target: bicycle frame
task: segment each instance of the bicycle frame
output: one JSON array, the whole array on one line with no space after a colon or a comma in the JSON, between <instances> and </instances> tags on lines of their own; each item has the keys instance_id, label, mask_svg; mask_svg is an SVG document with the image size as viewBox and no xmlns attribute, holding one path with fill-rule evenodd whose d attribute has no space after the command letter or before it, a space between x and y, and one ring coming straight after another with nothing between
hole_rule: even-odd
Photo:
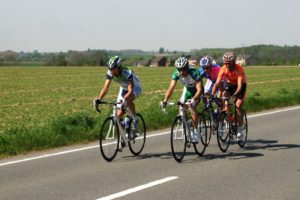
<instances>
[{"instance_id":1,"label":"bicycle frame","mask_svg":"<svg viewBox=\"0 0 300 200\"><path fill-rule=\"evenodd\" d=\"M235 99L226 97L222 97L222 98L224 101L224 106L226 101L227 101L227 110L225 110L227 114L227 118L231 125L231 129L230 133L236 135L237 133L237 120L236 116L237 112L236 110Z\"/></svg>"},{"instance_id":2,"label":"bicycle frame","mask_svg":"<svg viewBox=\"0 0 300 200\"><path fill-rule=\"evenodd\" d=\"M183 123L185 128L186 128L187 132L187 135L186 142L188 146L189 147L192 142L191 141L191 126L188 124L186 114L186 110L190 110L188 111L192 112L190 108L188 108L186 107L190 105L188 104L179 102L175 103L173 102L169 102L171 103L167 103L167 106L178 105L179 107L178 117L179 116L183 117L182 118ZM164 112L166 112L164 108L163 111Z\"/></svg>"},{"instance_id":3,"label":"bicycle frame","mask_svg":"<svg viewBox=\"0 0 300 200\"><path fill-rule=\"evenodd\" d=\"M113 109L111 115L116 122L120 131L120 134L122 141L127 142L128 140L128 136L127 138L126 133L129 134L125 131L127 130L122 126L120 118L117 115L117 110L124 109L126 114L127 110L126 108L118 108L117 105L121 103L111 102L101 102L101 104L108 104L113 106ZM111 138L109 135L108 136L107 134L105 139L109 139L114 138L114 136L113 134ZM109 132L111 129L111 128L115 128L114 127L112 123L109 128ZM101 112L97 106L96 109L99 113ZM115 133L115 131L112 132Z\"/></svg>"},{"instance_id":4,"label":"bicycle frame","mask_svg":"<svg viewBox=\"0 0 300 200\"><path fill-rule=\"evenodd\" d=\"M217 109L218 109L218 115L220 112L222 107L222 103L220 103L221 100L220 99L216 97L211 97L213 98L207 98L205 108L203 109L207 109L209 112L210 118L212 123L212 127L215 129L217 126L217 124L218 116L214 116L214 112L213 105L211 104L215 104Z\"/></svg>"}]
</instances>

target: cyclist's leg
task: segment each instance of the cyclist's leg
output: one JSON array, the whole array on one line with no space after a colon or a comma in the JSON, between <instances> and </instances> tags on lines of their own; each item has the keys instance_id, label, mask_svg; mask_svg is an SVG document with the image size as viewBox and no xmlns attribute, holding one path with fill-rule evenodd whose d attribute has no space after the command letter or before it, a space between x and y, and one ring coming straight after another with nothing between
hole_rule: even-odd
<instances>
[{"instance_id":1,"label":"cyclist's leg","mask_svg":"<svg viewBox=\"0 0 300 200\"><path fill-rule=\"evenodd\" d=\"M243 118L243 113L242 108L243 106L246 93L246 83L244 83L242 87L242 88L241 92L237 95L236 107L236 111L237 125L238 123L237 130L237 139L240 140L244 140L244 135Z\"/></svg>"},{"instance_id":2,"label":"cyclist's leg","mask_svg":"<svg viewBox=\"0 0 300 200\"><path fill-rule=\"evenodd\" d=\"M242 110L244 102L244 101L246 94L246 83L244 83L242 87L242 88L241 92L237 95L236 107L237 113L237 121L239 126L242 126L243 122L243 115Z\"/></svg>"},{"instance_id":3,"label":"cyclist's leg","mask_svg":"<svg viewBox=\"0 0 300 200\"><path fill-rule=\"evenodd\" d=\"M213 86L214 86L214 82L213 82L209 79L207 79L204 89L204 93L207 94L205 93L211 94Z\"/></svg>"},{"instance_id":4,"label":"cyclist's leg","mask_svg":"<svg viewBox=\"0 0 300 200\"><path fill-rule=\"evenodd\" d=\"M129 112L133 120L134 126L133 128L136 130L138 125L138 120L136 111L134 101L141 93L141 87L134 87L133 93L131 94L127 100L127 104Z\"/></svg>"},{"instance_id":5,"label":"cyclist's leg","mask_svg":"<svg viewBox=\"0 0 300 200\"><path fill-rule=\"evenodd\" d=\"M229 83L226 83L223 94L222 96L225 97L229 97L233 95L237 88L238 87ZM225 102L225 106L224 104L226 112L230 111L229 110L228 102Z\"/></svg>"},{"instance_id":6,"label":"cyclist's leg","mask_svg":"<svg viewBox=\"0 0 300 200\"><path fill-rule=\"evenodd\" d=\"M120 86L119 93L117 98L117 102L122 102L120 101L124 102L124 97L123 99L124 95L128 92L125 90L121 87ZM121 120L122 118L125 113L123 110L124 109L118 109L117 111L117 115ZM117 106L120 108L120 105Z\"/></svg>"},{"instance_id":7,"label":"cyclist's leg","mask_svg":"<svg viewBox=\"0 0 300 200\"><path fill-rule=\"evenodd\" d=\"M192 134L193 142L198 142L199 140L200 134L199 136L198 123L199 117L197 111L197 107L200 101L200 99L196 99L194 104L195 105L191 107L191 113L192 123L194 128L194 132ZM185 102L189 99L193 98L196 92L197 91L189 91L187 88L184 99L184 103Z\"/></svg>"}]
</instances>

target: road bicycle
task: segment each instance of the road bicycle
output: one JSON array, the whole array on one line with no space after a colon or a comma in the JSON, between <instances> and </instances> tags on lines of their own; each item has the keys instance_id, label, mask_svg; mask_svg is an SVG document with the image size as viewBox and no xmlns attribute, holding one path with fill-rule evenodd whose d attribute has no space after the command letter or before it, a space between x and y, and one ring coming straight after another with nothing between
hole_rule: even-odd
<instances>
[{"instance_id":1,"label":"road bicycle","mask_svg":"<svg viewBox=\"0 0 300 200\"><path fill-rule=\"evenodd\" d=\"M229 146L232 141L236 141L237 133L237 124L238 126L236 115L237 117L237 112L235 102L237 101L233 98L223 97L222 98L226 104L226 101L228 105L228 109L227 111L225 110L221 111L218 122L217 135L218 146L222 152L226 152ZM238 140L237 142L240 147L244 147L247 141L248 135L248 122L246 112L243 108L242 111L243 123L242 127L244 136L242 140Z\"/></svg>"},{"instance_id":2,"label":"road bicycle","mask_svg":"<svg viewBox=\"0 0 300 200\"><path fill-rule=\"evenodd\" d=\"M207 96L203 98L205 98L204 105L205 103L203 110L202 109L202 114L205 120L207 128L207 138L206 145L209 145L211 138L211 136L216 134L217 132L218 122L219 116L221 112L222 108L222 101L220 98Z\"/></svg>"},{"instance_id":3,"label":"road bicycle","mask_svg":"<svg viewBox=\"0 0 300 200\"><path fill-rule=\"evenodd\" d=\"M207 134L206 125L203 117L201 113L198 113L198 128L200 135L200 137L199 142L195 143L192 142L192 132L194 129L191 117L187 116L187 110L192 111L190 108L190 104L178 102L176 103L171 103L171 102L166 104L166 106L179 106L179 112L177 116L176 116L172 125L171 132L171 150L174 158L177 162L181 162L183 159L185 155L186 149L186 147L190 148L193 145L195 152L200 156L202 156L205 151L206 147Z\"/></svg>"},{"instance_id":4,"label":"road bicycle","mask_svg":"<svg viewBox=\"0 0 300 200\"><path fill-rule=\"evenodd\" d=\"M145 122L141 114L137 113L137 122L138 122L136 131L134 128L134 124L131 116L127 115L125 118L125 122L121 122L120 118L116 114L118 109L123 109L126 113L127 109L126 107L119 108L117 105L121 103L111 102L101 102L96 106L96 110L100 113L99 105L102 104L112 106L112 112L110 116L105 119L101 127L99 140L100 148L101 153L104 159L109 162L113 160L116 156L118 151L122 151L123 148L128 144L129 149L132 154L136 156L140 154L144 147L146 139L146 127Z\"/></svg>"}]
</instances>

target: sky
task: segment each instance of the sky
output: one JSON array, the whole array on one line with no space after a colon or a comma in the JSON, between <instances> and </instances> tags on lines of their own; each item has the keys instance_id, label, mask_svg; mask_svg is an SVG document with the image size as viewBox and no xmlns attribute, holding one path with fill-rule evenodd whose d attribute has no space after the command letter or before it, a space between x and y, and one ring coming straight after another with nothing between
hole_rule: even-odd
<instances>
[{"instance_id":1,"label":"sky","mask_svg":"<svg viewBox=\"0 0 300 200\"><path fill-rule=\"evenodd\" d=\"M149 51L157 51L161 47L171 51L176 50L189 51L193 49L212 48L234 48L260 44L287 45L291 46L300 45L300 0L190 0L0 0L0 51L8 50L29 52L36 50L40 52L56 52L72 50L103 49L109 50L138 49Z\"/></svg>"}]
</instances>

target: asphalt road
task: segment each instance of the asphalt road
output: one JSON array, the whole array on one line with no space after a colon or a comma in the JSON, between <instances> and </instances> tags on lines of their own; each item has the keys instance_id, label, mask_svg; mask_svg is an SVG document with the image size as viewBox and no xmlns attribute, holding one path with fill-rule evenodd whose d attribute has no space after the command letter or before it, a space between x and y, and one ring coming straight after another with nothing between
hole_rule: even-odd
<instances>
[{"instance_id":1,"label":"asphalt road","mask_svg":"<svg viewBox=\"0 0 300 200\"><path fill-rule=\"evenodd\" d=\"M207 149L203 157L198 157L190 147L182 163L178 163L173 159L170 149L169 129L150 133L158 135L147 138L145 149L139 157L133 157L127 149L117 155L114 161L110 163L106 162L101 156L97 143L63 148L0 160L0 200L33 200L40 199L44 200L77 199L83 200L106 199L111 199L115 197L122 199L173 199L228 199L232 200L239 199L293 199L298 200L300 195L300 106L283 109L254 114L248 116L249 130L249 141L244 149L240 149L236 144L230 146L227 153L221 153L217 146L215 135L211 144Z\"/></svg>"}]
</instances>

